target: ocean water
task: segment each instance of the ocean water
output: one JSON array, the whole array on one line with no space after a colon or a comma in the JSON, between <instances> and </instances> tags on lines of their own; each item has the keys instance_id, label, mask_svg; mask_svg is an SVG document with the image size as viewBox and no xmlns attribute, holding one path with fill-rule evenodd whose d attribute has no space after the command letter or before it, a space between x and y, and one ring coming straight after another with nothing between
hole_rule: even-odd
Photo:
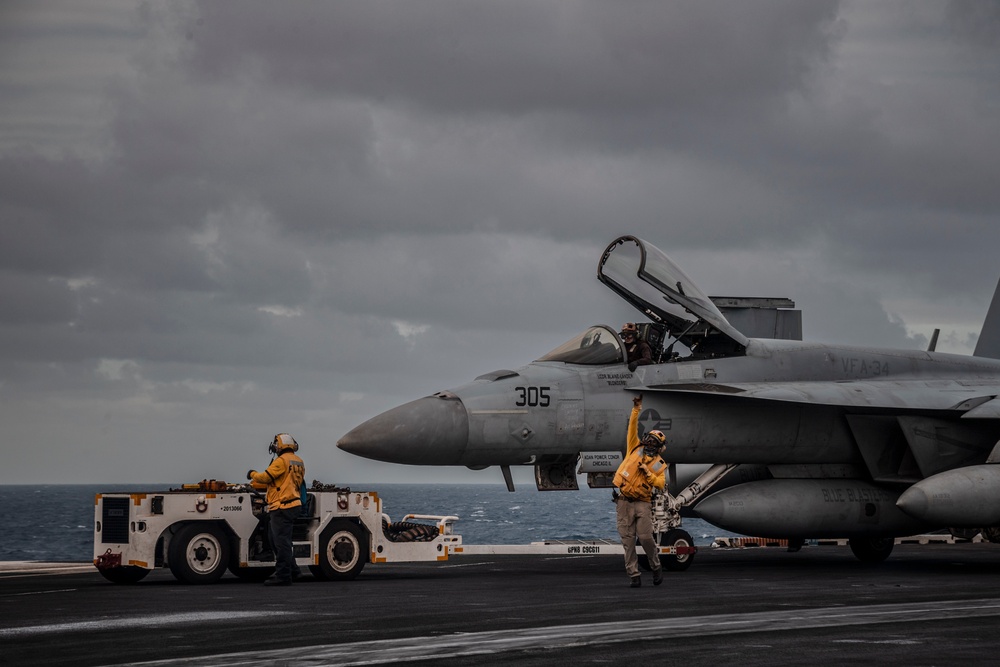
<instances>
[{"instance_id":1,"label":"ocean water","mask_svg":"<svg viewBox=\"0 0 1000 667\"><path fill-rule=\"evenodd\" d=\"M385 512L393 520L400 520L406 513L459 516L455 529L467 544L522 544L549 539L617 539L614 504L610 500L610 490L584 488L574 492L540 492L533 488L519 488L512 494L502 485L450 485L379 484L350 486L355 491L378 490ZM63 561L88 562L92 560L94 520L94 495L100 492L162 491L180 484L144 484L140 485L16 485L0 486L0 519L5 527L0 543L0 561ZM683 526L699 545L708 545L716 535L731 535L697 519L685 519Z\"/></svg>"}]
</instances>

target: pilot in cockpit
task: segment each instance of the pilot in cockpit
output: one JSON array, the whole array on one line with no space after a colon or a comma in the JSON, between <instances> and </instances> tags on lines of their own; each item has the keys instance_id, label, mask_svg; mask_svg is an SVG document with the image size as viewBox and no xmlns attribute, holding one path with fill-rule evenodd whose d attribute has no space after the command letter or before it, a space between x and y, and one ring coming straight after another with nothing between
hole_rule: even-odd
<instances>
[{"instance_id":1,"label":"pilot in cockpit","mask_svg":"<svg viewBox=\"0 0 1000 667\"><path fill-rule=\"evenodd\" d=\"M628 322L622 327L620 334L626 350L628 367L630 371L634 371L639 365L653 364L651 347L643 340L639 339L636 323Z\"/></svg>"}]
</instances>

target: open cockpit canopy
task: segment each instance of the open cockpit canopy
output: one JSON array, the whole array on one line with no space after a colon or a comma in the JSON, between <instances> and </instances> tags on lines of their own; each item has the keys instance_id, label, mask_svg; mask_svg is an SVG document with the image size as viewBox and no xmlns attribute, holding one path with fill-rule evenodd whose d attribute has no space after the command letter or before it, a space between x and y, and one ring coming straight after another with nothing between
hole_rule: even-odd
<instances>
[{"instance_id":1,"label":"open cockpit canopy","mask_svg":"<svg viewBox=\"0 0 1000 667\"><path fill-rule=\"evenodd\" d=\"M652 320L666 326L670 335L689 348L703 353L722 354L742 354L748 342L746 337L732 326L715 304L698 287L668 256L655 246L634 236L622 236L611 243L604 252L599 263L597 278Z\"/></svg>"}]
</instances>

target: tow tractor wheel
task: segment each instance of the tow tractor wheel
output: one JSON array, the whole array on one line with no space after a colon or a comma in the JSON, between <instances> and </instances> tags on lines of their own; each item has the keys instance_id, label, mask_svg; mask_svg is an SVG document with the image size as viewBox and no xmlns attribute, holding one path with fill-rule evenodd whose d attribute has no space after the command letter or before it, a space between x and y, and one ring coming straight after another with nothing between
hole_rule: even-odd
<instances>
[{"instance_id":1,"label":"tow tractor wheel","mask_svg":"<svg viewBox=\"0 0 1000 667\"><path fill-rule=\"evenodd\" d=\"M676 528L667 531L661 538L660 543L661 546L681 547L694 547L694 542L690 534L680 528ZM664 568L671 571L682 571L687 569L693 561L695 553L686 553L688 554L666 555L660 555L661 563Z\"/></svg>"},{"instance_id":2,"label":"tow tractor wheel","mask_svg":"<svg viewBox=\"0 0 1000 667\"><path fill-rule=\"evenodd\" d=\"M861 562L873 564L883 562L891 553L894 546L894 539L890 537L875 538L869 537L855 537L848 540L849 545L853 553Z\"/></svg>"},{"instance_id":3,"label":"tow tractor wheel","mask_svg":"<svg viewBox=\"0 0 1000 667\"><path fill-rule=\"evenodd\" d=\"M369 541L367 533L354 522L344 519L340 519L331 522L323 532L320 541L319 577L331 580L352 580L360 573L369 557Z\"/></svg>"},{"instance_id":4,"label":"tow tractor wheel","mask_svg":"<svg viewBox=\"0 0 1000 667\"><path fill-rule=\"evenodd\" d=\"M229 561L229 540L219 527L201 522L187 524L179 530L170 541L168 557L169 566L175 578L186 583L195 584L213 583L219 580L225 572Z\"/></svg>"},{"instance_id":5,"label":"tow tractor wheel","mask_svg":"<svg viewBox=\"0 0 1000 667\"><path fill-rule=\"evenodd\" d=\"M120 566L109 569L98 570L104 578L113 583L118 584L135 584L144 578L151 570L135 566Z\"/></svg>"}]
</instances>

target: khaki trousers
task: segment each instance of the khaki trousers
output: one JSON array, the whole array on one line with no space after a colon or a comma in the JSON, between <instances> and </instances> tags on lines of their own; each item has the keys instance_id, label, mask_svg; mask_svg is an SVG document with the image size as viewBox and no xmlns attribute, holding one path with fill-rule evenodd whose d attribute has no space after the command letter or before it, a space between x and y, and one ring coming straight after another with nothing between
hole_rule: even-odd
<instances>
[{"instance_id":1,"label":"khaki trousers","mask_svg":"<svg viewBox=\"0 0 1000 667\"><path fill-rule=\"evenodd\" d=\"M637 537L647 557L652 571L658 571L661 567L657 546L653 540L652 529L652 510L650 502L636 501L628 501L624 496L620 496L616 502L616 518L617 528L624 548L625 568L629 577L639 576L639 571L636 544Z\"/></svg>"}]
</instances>

